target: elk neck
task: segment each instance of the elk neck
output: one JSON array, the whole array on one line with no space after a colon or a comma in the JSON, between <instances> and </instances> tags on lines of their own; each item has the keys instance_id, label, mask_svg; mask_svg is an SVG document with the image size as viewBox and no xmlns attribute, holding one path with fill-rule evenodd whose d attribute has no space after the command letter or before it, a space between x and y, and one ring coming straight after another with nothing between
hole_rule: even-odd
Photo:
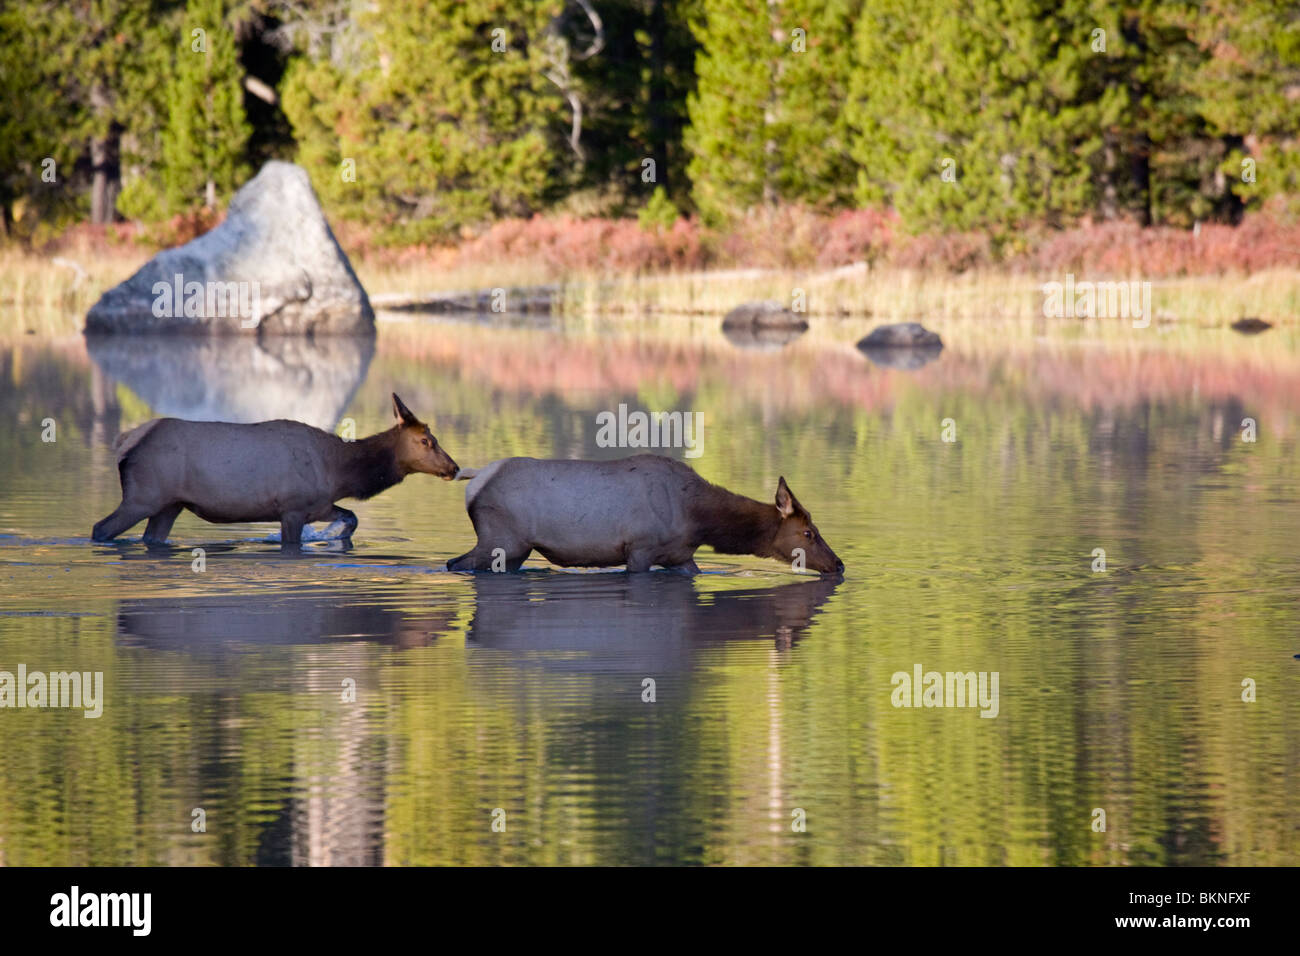
<instances>
[{"instance_id":1,"label":"elk neck","mask_svg":"<svg viewBox=\"0 0 1300 956\"><path fill-rule=\"evenodd\" d=\"M400 425L385 431L351 442L340 441L335 464L335 499L349 497L363 500L372 497L402 481L406 474L397 463L396 451Z\"/></svg>"},{"instance_id":2,"label":"elk neck","mask_svg":"<svg viewBox=\"0 0 1300 956\"><path fill-rule=\"evenodd\" d=\"M772 545L782 520L776 507L731 492L717 486L701 482L702 486L693 492L688 511L694 526L692 538L697 545L708 545L721 554L745 554L772 558Z\"/></svg>"}]
</instances>

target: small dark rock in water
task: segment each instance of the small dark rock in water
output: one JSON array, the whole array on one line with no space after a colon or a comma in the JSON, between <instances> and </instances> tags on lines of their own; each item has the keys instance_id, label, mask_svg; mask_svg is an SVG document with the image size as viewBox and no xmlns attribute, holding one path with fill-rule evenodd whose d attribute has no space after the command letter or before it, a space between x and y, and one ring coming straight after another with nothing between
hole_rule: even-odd
<instances>
[{"instance_id":1,"label":"small dark rock in water","mask_svg":"<svg viewBox=\"0 0 1300 956\"><path fill-rule=\"evenodd\" d=\"M857 347L873 364L882 367L906 370L915 370L937 359L943 348L941 337L917 323L910 322L880 326L858 342Z\"/></svg>"},{"instance_id":2,"label":"small dark rock in water","mask_svg":"<svg viewBox=\"0 0 1300 956\"><path fill-rule=\"evenodd\" d=\"M926 329L917 322L886 324L875 329L858 343L858 348L863 350L876 349L903 348L942 349L942 341L940 336Z\"/></svg>"},{"instance_id":3,"label":"small dark rock in water","mask_svg":"<svg viewBox=\"0 0 1300 956\"><path fill-rule=\"evenodd\" d=\"M802 331L808 330L808 323L779 302L760 302L746 303L732 309L725 317L722 326L723 330L736 329L788 329Z\"/></svg>"},{"instance_id":4,"label":"small dark rock in water","mask_svg":"<svg viewBox=\"0 0 1300 956\"><path fill-rule=\"evenodd\" d=\"M1253 317L1242 318L1231 324L1230 328L1242 334L1258 334L1272 327L1272 323Z\"/></svg>"}]
</instances>

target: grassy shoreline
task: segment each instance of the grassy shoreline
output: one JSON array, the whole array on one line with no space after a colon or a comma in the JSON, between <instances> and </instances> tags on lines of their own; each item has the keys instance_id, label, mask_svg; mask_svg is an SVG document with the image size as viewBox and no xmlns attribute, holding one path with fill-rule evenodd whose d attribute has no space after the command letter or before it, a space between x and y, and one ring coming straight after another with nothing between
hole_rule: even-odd
<instances>
[{"instance_id":1,"label":"grassy shoreline","mask_svg":"<svg viewBox=\"0 0 1300 956\"><path fill-rule=\"evenodd\" d=\"M380 299L390 293L439 293L503 288L516 291L551 285L559 311L572 316L721 316L741 302L769 299L790 303L802 293L811 323L848 319L891 321L1008 320L1077 323L1081 320L1043 320L1043 282L1064 280L1064 274L1035 276L1006 269L980 268L956 275L943 271L865 265L820 269L773 268L651 273L554 272L537 263L522 262L503 266L462 266L444 270L425 263L372 262L362 259L353 263L366 291ZM130 245L91 252L44 255L12 249L0 251L0 335L58 335L81 330L84 314L104 291L128 277L151 257L150 249ZM1190 276L1151 280L1153 326L1184 325L1220 328L1242 317L1258 317L1283 327L1300 326L1300 270L1277 268L1246 275ZM1129 277L1086 274L1077 279L1124 281ZM1102 319L1095 322L1129 327L1129 319Z\"/></svg>"}]
</instances>

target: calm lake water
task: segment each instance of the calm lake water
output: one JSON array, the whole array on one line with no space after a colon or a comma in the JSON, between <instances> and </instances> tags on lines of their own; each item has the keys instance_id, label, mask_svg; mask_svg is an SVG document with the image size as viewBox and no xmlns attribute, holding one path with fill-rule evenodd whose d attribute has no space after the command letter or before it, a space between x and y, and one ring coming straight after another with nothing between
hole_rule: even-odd
<instances>
[{"instance_id":1,"label":"calm lake water","mask_svg":"<svg viewBox=\"0 0 1300 956\"><path fill-rule=\"evenodd\" d=\"M1250 340L1225 331L939 328L950 347L916 369L882 367L852 348L865 322L764 350L724 339L715 320L501 325L420 319L382 324L378 340L279 343L11 338L0 353L0 670L103 672L102 716L49 708L0 709L0 864L1300 864L1300 340L1280 329ZM118 545L92 545L88 530L120 500L110 443L119 431L158 415L247 421L288 416L333 429L350 418L359 436L389 426L389 392L397 391L463 466L511 455L610 458L631 452L597 447L597 413L618 408L703 412L703 454L689 461L706 478L767 501L783 474L848 568L842 582L797 575L776 562L700 553L700 577L557 571L535 557L520 575L448 575L439 566L474 543L460 486L419 475L355 509L361 521L350 551L324 541L281 556L267 526L214 526L183 514L166 549L146 550L139 525ZM998 709L895 707L895 673L997 672Z\"/></svg>"}]
</instances>

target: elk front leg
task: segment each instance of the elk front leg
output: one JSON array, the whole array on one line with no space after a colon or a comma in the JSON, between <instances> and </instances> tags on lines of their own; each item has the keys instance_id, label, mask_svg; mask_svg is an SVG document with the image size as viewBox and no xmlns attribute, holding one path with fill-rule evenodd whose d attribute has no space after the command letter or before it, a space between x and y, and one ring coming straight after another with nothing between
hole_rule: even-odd
<instances>
[{"instance_id":1,"label":"elk front leg","mask_svg":"<svg viewBox=\"0 0 1300 956\"><path fill-rule=\"evenodd\" d=\"M300 548L302 531L305 523L305 515L302 511L281 515L281 550L296 550Z\"/></svg>"},{"instance_id":2,"label":"elk front leg","mask_svg":"<svg viewBox=\"0 0 1300 956\"><path fill-rule=\"evenodd\" d=\"M633 549L627 552L625 564L626 571L632 573L638 573L648 571L651 569L653 563L652 556L647 552Z\"/></svg>"}]
</instances>

